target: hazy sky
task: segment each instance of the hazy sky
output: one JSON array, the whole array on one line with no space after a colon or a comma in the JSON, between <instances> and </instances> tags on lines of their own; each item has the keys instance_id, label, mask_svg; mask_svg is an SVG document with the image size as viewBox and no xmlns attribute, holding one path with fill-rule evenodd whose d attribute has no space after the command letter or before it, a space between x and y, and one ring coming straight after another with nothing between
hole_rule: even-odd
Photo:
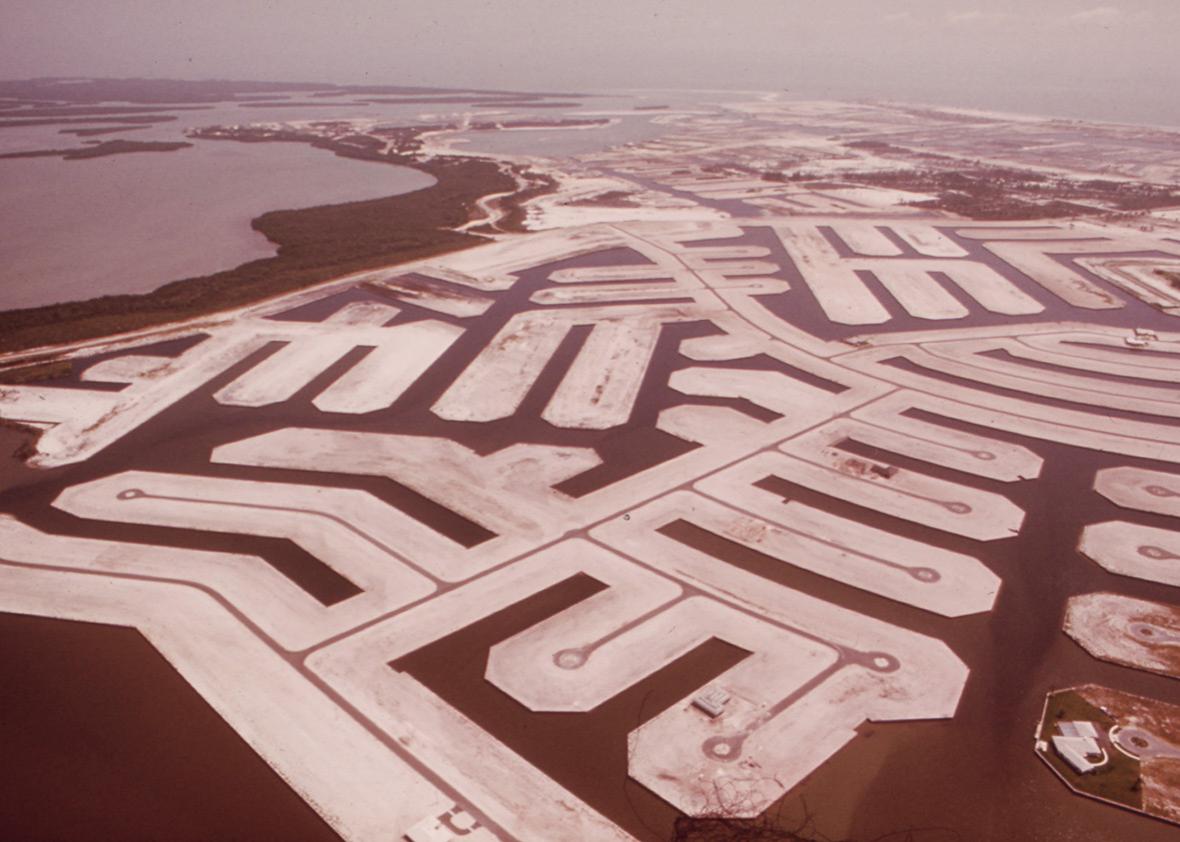
<instances>
[{"instance_id":1,"label":"hazy sky","mask_svg":"<svg viewBox=\"0 0 1180 842\"><path fill-rule=\"evenodd\" d=\"M790 88L800 93L910 97L958 89L971 98L1021 95L1022 90L1090 89L1096 96L1151 95L1175 99L1180 72L1175 40L1180 31L1180 0L711 0L224 0L0 0L0 78L42 75L101 75L392 83L569 90L620 87Z\"/></svg>"}]
</instances>

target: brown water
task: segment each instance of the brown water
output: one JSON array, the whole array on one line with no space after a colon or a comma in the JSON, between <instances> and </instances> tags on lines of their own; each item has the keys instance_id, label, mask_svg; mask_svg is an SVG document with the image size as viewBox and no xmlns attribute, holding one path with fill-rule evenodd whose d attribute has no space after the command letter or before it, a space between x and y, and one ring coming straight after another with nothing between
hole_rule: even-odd
<instances>
[{"instance_id":1,"label":"brown water","mask_svg":"<svg viewBox=\"0 0 1180 842\"><path fill-rule=\"evenodd\" d=\"M605 586L582 573L474 623L391 664L391 668L408 673L563 786L644 842L656 842L669 838L677 811L627 776L627 732L634 729L741 660L747 652L717 640L702 644L656 673L585 714L533 713L484 678L489 647L599 592Z\"/></svg>"},{"instance_id":2,"label":"brown water","mask_svg":"<svg viewBox=\"0 0 1180 842\"><path fill-rule=\"evenodd\" d=\"M1166 527L1166 518L1120 510L1091 490L1095 470L1112 465L1160 465L1032 440L931 416L926 419L1021 443L1045 456L1044 474L1039 480L1000 485L888 455L899 466L1005 493L1028 512L1022 535L984 544L873 512L780 480L763 484L780 494L902 535L980 557L1004 582L993 613L954 620L935 616L775 562L697 530L669 527L669 534L753 573L876 618L943 639L972 669L958 713L951 721L865 725L861 737L837 754L782 800L784 822L808 810L828 837L869 840L917 827L916 842L1045 840L1162 842L1176 837L1176 828L1072 795L1032 752L1032 739L1046 691L1091 681L1174 702L1180 693L1173 680L1096 661L1060 632L1065 603L1070 595L1106 589L1146 599L1175 601L1166 588L1109 574L1075 552L1082 526L1117 517ZM362 488L471 544L487 537L402 486L380 479L208 464L211 447L292 425L447 436L484 454L517 442L597 447L605 465L565 483L570 494L581 494L692 448L652 428L659 410L686 400L666 385L671 371L695 364L675 353L678 339L712 331L705 322L666 329L630 424L612 431L561 430L544 422L539 415L583 339L573 332L513 418L485 424L440 421L428 408L499 329L558 268L641 262L632 252L617 250L531 269L441 357L435 368L388 409L359 417L323 415L309 402L341 369L335 366L283 405L258 409L220 406L210 395L270 352L266 348L84 464L40 473L8 463L0 471L0 507L49 532L216 548L225 537L186 530L151 530L77 519L48 506L63 487L131 468ZM495 642L594 593L594 583L575 578L410 655L400 664L597 809L645 840L666 839L675 811L624 777L626 733L729 666L741 653L715 642L700 648L589 714L532 714L482 680L482 663ZM322 580L321 564L282 541L259 541L249 547L310 593L328 602L342 585ZM774 302L782 316L821 333L815 302L801 283ZM151 835L142 791L127 787L104 797L111 810L126 814L135 834ZM25 704L17 692L24 730L33 735L65 727L51 709ZM42 794L63 822L83 823L86 816L58 791ZM298 817L289 792L260 791L261 809ZM210 740L201 758L211 768L239 765L233 749ZM85 695L87 674L61 670L54 693ZM21 656L41 664L60 659L51 645L30 636ZM7 752L12 764L36 764L38 740L26 740ZM134 750L147 752L158 739L120 731ZM324 319L332 305L289 312L288 318ZM74 728L90 727L85 709L64 713ZM440 316L406 305L400 319ZM185 806L167 802L170 821L183 822ZM773 360L754 358L738 365L782 369ZM187 758L152 755L151 764L185 763ZM751 229L744 241L765 245L762 229ZM745 401L720 401L725 405L759 416ZM365 294L351 291L333 302L340 306ZM1099 314L1099 319L1137 318L1137 314ZM209 795L208 808L219 811L219 795ZM984 314L965 323L990 323Z\"/></svg>"},{"instance_id":3,"label":"brown water","mask_svg":"<svg viewBox=\"0 0 1180 842\"><path fill-rule=\"evenodd\" d=\"M80 840L166 840L170 842L208 842L212 840L337 840L337 836L134 629L0 613L0 743L4 748L4 762L0 764L0 837L17 842Z\"/></svg>"}]
</instances>

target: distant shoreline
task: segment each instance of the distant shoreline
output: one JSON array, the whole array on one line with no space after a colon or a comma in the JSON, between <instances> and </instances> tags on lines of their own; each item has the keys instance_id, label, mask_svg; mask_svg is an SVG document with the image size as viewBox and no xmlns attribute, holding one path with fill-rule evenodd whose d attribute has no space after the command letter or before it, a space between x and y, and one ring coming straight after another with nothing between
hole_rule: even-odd
<instances>
[{"instance_id":1,"label":"distant shoreline","mask_svg":"<svg viewBox=\"0 0 1180 842\"><path fill-rule=\"evenodd\" d=\"M12 352L75 342L168 324L249 304L358 271L425 258L487 242L489 238L459 230L478 209L479 200L493 194L518 194L520 185L515 177L490 159L470 157L445 157L420 160L413 154L419 129L405 129L403 150L386 155L350 144L306 135L228 138L253 142L294 141L332 150L338 155L411 167L434 177L437 182L428 188L384 198L298 209L269 211L252 220L251 226L277 246L278 254L209 275L176 280L147 293L113 295L24 309L0 311L0 352Z\"/></svg>"},{"instance_id":2,"label":"distant shoreline","mask_svg":"<svg viewBox=\"0 0 1180 842\"><path fill-rule=\"evenodd\" d=\"M31 150L0 154L0 160L45 157L59 157L65 160L88 160L112 155L147 152L170 152L192 147L193 143L183 142L143 141L120 140L103 142L78 148Z\"/></svg>"}]
</instances>

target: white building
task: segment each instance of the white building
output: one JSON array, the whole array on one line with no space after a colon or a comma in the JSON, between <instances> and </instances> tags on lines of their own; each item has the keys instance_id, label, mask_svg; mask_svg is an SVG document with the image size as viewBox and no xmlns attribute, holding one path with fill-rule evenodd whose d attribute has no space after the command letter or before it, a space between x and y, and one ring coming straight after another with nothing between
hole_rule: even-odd
<instances>
[{"instance_id":1,"label":"white building","mask_svg":"<svg viewBox=\"0 0 1180 842\"><path fill-rule=\"evenodd\" d=\"M1103 766L1108 762L1108 756L1098 741L1098 732L1093 722L1073 721L1058 723L1057 728L1059 734L1052 737L1052 744L1058 755L1068 763L1078 774L1085 774Z\"/></svg>"}]
</instances>

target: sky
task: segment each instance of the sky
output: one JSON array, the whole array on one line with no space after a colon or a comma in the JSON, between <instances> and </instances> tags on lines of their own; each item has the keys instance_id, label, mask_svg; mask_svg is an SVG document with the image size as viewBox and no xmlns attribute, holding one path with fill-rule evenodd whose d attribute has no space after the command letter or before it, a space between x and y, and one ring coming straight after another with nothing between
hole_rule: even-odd
<instances>
[{"instance_id":1,"label":"sky","mask_svg":"<svg viewBox=\"0 0 1180 842\"><path fill-rule=\"evenodd\" d=\"M699 0L217 0L0 0L0 78L43 76L137 76L488 87L577 91L625 88L789 89L797 95L905 99L1020 110L1035 104L1066 106L1081 101L1115 112L1123 108L1175 110L1180 71L1174 37L1180 32L1180 0Z\"/></svg>"}]
</instances>

